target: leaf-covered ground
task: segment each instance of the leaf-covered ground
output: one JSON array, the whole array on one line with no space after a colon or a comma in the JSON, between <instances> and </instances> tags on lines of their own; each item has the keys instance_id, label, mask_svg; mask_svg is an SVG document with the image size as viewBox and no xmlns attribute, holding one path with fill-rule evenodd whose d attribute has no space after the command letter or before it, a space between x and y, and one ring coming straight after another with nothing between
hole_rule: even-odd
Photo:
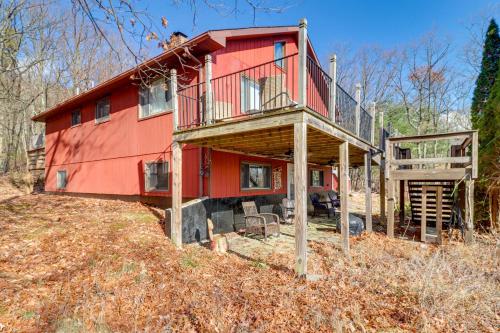
<instances>
[{"instance_id":1,"label":"leaf-covered ground","mask_svg":"<svg viewBox=\"0 0 500 333\"><path fill-rule=\"evenodd\" d=\"M405 240L389 240L382 234L366 235L352 241L352 254L349 261L334 244L310 242L316 266L320 266L323 278L314 282L297 280L292 272L294 253L278 255L265 262L248 260L233 254L218 255L200 246L189 246L177 251L164 235L160 222L161 212L140 204L49 195L25 195L8 187L5 182L0 184L0 315L0 332L88 332L173 331L230 332L325 331L476 331L497 332L500 324L499 313L500 302L497 239L483 237L470 247L455 242L439 248Z\"/></svg>"}]
</instances>

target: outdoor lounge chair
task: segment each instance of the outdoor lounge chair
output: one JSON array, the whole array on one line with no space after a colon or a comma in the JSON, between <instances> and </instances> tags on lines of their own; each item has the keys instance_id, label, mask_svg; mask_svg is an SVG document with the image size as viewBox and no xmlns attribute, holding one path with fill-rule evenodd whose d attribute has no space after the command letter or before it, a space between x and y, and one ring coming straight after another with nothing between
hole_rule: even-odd
<instances>
[{"instance_id":1,"label":"outdoor lounge chair","mask_svg":"<svg viewBox=\"0 0 500 333\"><path fill-rule=\"evenodd\" d=\"M336 207L339 208L340 206L340 199L335 191L329 191L328 194L328 196L330 200L332 207Z\"/></svg>"},{"instance_id":2,"label":"outdoor lounge chair","mask_svg":"<svg viewBox=\"0 0 500 333\"><path fill-rule=\"evenodd\" d=\"M270 213L259 213L256 206L255 202L250 201L248 202L242 202L242 204L245 216L245 236L248 234L259 234L264 235L264 238L267 242L267 236L276 233L280 236L279 219L278 215Z\"/></svg>"},{"instance_id":3,"label":"outdoor lounge chair","mask_svg":"<svg viewBox=\"0 0 500 333\"><path fill-rule=\"evenodd\" d=\"M335 215L335 210L330 201L320 201L320 195L317 193L313 193L309 195L314 209L313 213L313 217L314 217L320 214L327 214L329 218Z\"/></svg>"},{"instance_id":4,"label":"outdoor lounge chair","mask_svg":"<svg viewBox=\"0 0 500 333\"><path fill-rule=\"evenodd\" d=\"M287 198L283 198L281 206L283 219L285 223L293 223L294 213L294 201Z\"/></svg>"}]
</instances>

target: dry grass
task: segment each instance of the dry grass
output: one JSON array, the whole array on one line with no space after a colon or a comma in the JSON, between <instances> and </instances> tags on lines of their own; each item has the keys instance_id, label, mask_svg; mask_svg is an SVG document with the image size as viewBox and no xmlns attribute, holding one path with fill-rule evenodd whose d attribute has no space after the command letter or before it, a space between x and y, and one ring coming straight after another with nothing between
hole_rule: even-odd
<instances>
[{"instance_id":1,"label":"dry grass","mask_svg":"<svg viewBox=\"0 0 500 333\"><path fill-rule=\"evenodd\" d=\"M196 331L209 332L326 331L477 331L496 332L499 326L499 301L498 244L495 238L483 238L469 248L455 242L439 248L408 241L390 240L379 234L365 235L353 241L351 260L344 258L338 248L327 244L311 243L312 257L325 278L316 282L303 282L293 276L293 253L274 257L268 262L252 262L230 254L219 256L200 246L190 246L181 251L176 250L162 232L157 212L139 204L46 195L21 195L14 191L0 199L0 327L9 332L57 331L61 332Z\"/></svg>"}]
</instances>

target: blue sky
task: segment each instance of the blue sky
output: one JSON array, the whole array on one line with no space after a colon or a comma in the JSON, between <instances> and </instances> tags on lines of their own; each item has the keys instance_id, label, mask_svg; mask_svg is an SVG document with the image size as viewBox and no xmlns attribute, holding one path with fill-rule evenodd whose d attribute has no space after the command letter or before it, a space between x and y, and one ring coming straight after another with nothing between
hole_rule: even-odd
<instances>
[{"instance_id":1,"label":"blue sky","mask_svg":"<svg viewBox=\"0 0 500 333\"><path fill-rule=\"evenodd\" d=\"M255 24L251 11L244 0L238 0L239 7L245 12L237 15L221 16L201 5L197 14L197 23L194 27L192 11L186 4L175 8L170 0L155 0L149 4L148 12L157 17L165 16L169 21L169 29L182 31L191 37L206 30L258 25L296 25L301 17L307 17L309 24L309 33L319 57L324 61L333 50L334 45L346 43L354 47L358 45L377 45L387 48L393 48L413 42L429 31L434 31L450 39L455 49L460 48L470 38L466 26L481 16L500 13L499 2L488 0L397 0L385 1L380 0L336 1L287 0L292 4L284 13L278 14L257 13ZM225 3L234 3L230 0Z\"/></svg>"}]
</instances>

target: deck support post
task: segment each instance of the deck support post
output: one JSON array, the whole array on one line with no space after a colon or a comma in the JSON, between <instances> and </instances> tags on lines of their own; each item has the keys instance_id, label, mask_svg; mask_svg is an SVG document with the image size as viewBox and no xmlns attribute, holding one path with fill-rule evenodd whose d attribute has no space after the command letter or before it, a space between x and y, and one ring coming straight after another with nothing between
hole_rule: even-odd
<instances>
[{"instance_id":1,"label":"deck support post","mask_svg":"<svg viewBox=\"0 0 500 333\"><path fill-rule=\"evenodd\" d=\"M307 178L307 124L304 122L294 123L294 181L295 203L295 255L296 259L295 266L295 270L298 277L304 277L307 273Z\"/></svg>"},{"instance_id":2,"label":"deck support post","mask_svg":"<svg viewBox=\"0 0 500 333\"><path fill-rule=\"evenodd\" d=\"M437 242L440 246L442 243L442 221L443 223L442 209L443 187L439 186L438 186L436 190L436 230Z\"/></svg>"},{"instance_id":3,"label":"deck support post","mask_svg":"<svg viewBox=\"0 0 500 333\"><path fill-rule=\"evenodd\" d=\"M365 179L365 212L366 232L372 232L372 184L371 165L372 153L370 149L364 156L364 163L365 171L364 169Z\"/></svg>"},{"instance_id":4,"label":"deck support post","mask_svg":"<svg viewBox=\"0 0 500 333\"><path fill-rule=\"evenodd\" d=\"M386 193L385 172L385 160L382 156L379 171L379 193L380 209L379 218L380 224L384 225L386 222Z\"/></svg>"},{"instance_id":5,"label":"deck support post","mask_svg":"<svg viewBox=\"0 0 500 333\"><path fill-rule=\"evenodd\" d=\"M464 240L466 244L470 244L473 240L474 220L474 179L470 180L466 180L465 183L465 227Z\"/></svg>"},{"instance_id":6,"label":"deck support post","mask_svg":"<svg viewBox=\"0 0 500 333\"><path fill-rule=\"evenodd\" d=\"M207 124L211 124L213 119L212 100L212 88L211 84L212 76L212 59L211 55L206 55L205 58L205 81L206 89L205 104L206 102L205 108L206 112L205 117L205 121Z\"/></svg>"},{"instance_id":7,"label":"deck support post","mask_svg":"<svg viewBox=\"0 0 500 333\"><path fill-rule=\"evenodd\" d=\"M394 216L395 198L394 191L395 193L394 179L393 181L390 177L387 184L388 187L387 192L387 217L386 215L387 221L387 236L393 238L394 236Z\"/></svg>"},{"instance_id":8,"label":"deck support post","mask_svg":"<svg viewBox=\"0 0 500 333\"><path fill-rule=\"evenodd\" d=\"M356 102L355 117L355 125L356 135L359 136L360 134L360 118L361 98L361 84L359 83L357 83L355 89L355 98Z\"/></svg>"},{"instance_id":9,"label":"deck support post","mask_svg":"<svg viewBox=\"0 0 500 333\"><path fill-rule=\"evenodd\" d=\"M387 217L386 215L387 223L387 237L394 237L394 219L395 197L395 182L392 175L392 167L391 162L393 158L393 145L387 139L385 147L385 151L386 156L385 165L385 176L387 180Z\"/></svg>"},{"instance_id":10,"label":"deck support post","mask_svg":"<svg viewBox=\"0 0 500 333\"><path fill-rule=\"evenodd\" d=\"M339 177L340 185L341 213L340 211L341 230L342 246L343 252L347 255L349 255L349 213L348 200L349 192L348 188L349 176L349 149L348 142L342 142L339 147L339 161L340 173Z\"/></svg>"},{"instance_id":11,"label":"deck support post","mask_svg":"<svg viewBox=\"0 0 500 333\"><path fill-rule=\"evenodd\" d=\"M172 93L173 115L173 129L174 131L178 130L179 124L179 113L177 97L177 74L176 69L171 69L170 72L170 80Z\"/></svg>"},{"instance_id":12,"label":"deck support post","mask_svg":"<svg viewBox=\"0 0 500 333\"><path fill-rule=\"evenodd\" d=\"M329 105L329 119L334 123L335 123L336 117L336 85L337 79L336 81L337 71L337 59L336 54L333 54L331 58L330 57L329 75L332 80L329 93L330 94Z\"/></svg>"},{"instance_id":13,"label":"deck support post","mask_svg":"<svg viewBox=\"0 0 500 333\"><path fill-rule=\"evenodd\" d=\"M380 217L379 219L381 224L385 224L386 220L386 203L385 201L386 197L385 174L385 156L384 152L381 157L379 177L380 187L379 191L380 207ZM379 146L381 148L385 147L385 143L383 142L384 138L384 114L382 110L379 114L380 139Z\"/></svg>"},{"instance_id":14,"label":"deck support post","mask_svg":"<svg viewBox=\"0 0 500 333\"><path fill-rule=\"evenodd\" d=\"M298 58L298 103L301 108L307 106L307 92L306 94L307 86L306 88L307 82L307 19L303 18L299 21Z\"/></svg>"},{"instance_id":15,"label":"deck support post","mask_svg":"<svg viewBox=\"0 0 500 333\"><path fill-rule=\"evenodd\" d=\"M370 142L373 146L375 142L375 125L376 107L376 102L372 102L371 105L370 109L370 113L372 121L371 120L370 137Z\"/></svg>"},{"instance_id":16,"label":"deck support post","mask_svg":"<svg viewBox=\"0 0 500 333\"><path fill-rule=\"evenodd\" d=\"M422 186L421 199L421 242L426 242L427 240L427 192L428 186Z\"/></svg>"},{"instance_id":17,"label":"deck support post","mask_svg":"<svg viewBox=\"0 0 500 333\"><path fill-rule=\"evenodd\" d=\"M399 183L399 222L400 224L404 222L405 214L405 180L400 180Z\"/></svg>"},{"instance_id":18,"label":"deck support post","mask_svg":"<svg viewBox=\"0 0 500 333\"><path fill-rule=\"evenodd\" d=\"M180 248L182 245L182 144L177 141L173 141L172 146L172 173L173 177L172 182L172 216L171 239L175 246Z\"/></svg>"}]
</instances>

